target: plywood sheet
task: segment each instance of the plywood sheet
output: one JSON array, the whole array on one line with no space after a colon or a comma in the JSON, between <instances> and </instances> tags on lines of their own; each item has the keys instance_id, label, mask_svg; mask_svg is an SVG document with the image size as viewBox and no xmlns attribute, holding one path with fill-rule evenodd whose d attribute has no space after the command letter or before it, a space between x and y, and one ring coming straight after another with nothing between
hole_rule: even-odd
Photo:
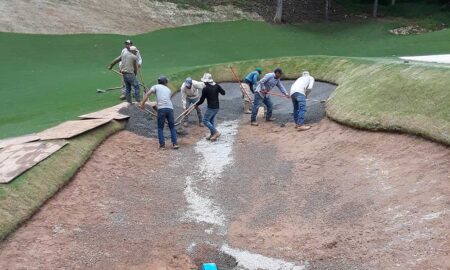
<instances>
[{"instance_id":1,"label":"plywood sheet","mask_svg":"<svg viewBox=\"0 0 450 270\"><path fill-rule=\"evenodd\" d=\"M6 147L10 145L14 145L21 144L28 142L37 141L41 138L35 134L30 134L28 135L17 137L4 139L0 140L0 149Z\"/></svg>"},{"instance_id":2,"label":"plywood sheet","mask_svg":"<svg viewBox=\"0 0 450 270\"><path fill-rule=\"evenodd\" d=\"M115 106L102 110L79 116L80 118L87 119L110 119L121 120L129 118L129 117L130 116L119 113L119 110L128 106L128 102L124 102Z\"/></svg>"},{"instance_id":3,"label":"plywood sheet","mask_svg":"<svg viewBox=\"0 0 450 270\"><path fill-rule=\"evenodd\" d=\"M109 119L98 119L80 120L68 121L61 124L57 126L43 131L37 134L42 140L61 139L68 139L98 127L107 123L113 119Z\"/></svg>"},{"instance_id":4,"label":"plywood sheet","mask_svg":"<svg viewBox=\"0 0 450 270\"><path fill-rule=\"evenodd\" d=\"M57 151L67 144L67 141L62 140L60 141L43 141L12 145L6 147L0 150L0 184L8 183L27 170L31 168Z\"/></svg>"}]
</instances>

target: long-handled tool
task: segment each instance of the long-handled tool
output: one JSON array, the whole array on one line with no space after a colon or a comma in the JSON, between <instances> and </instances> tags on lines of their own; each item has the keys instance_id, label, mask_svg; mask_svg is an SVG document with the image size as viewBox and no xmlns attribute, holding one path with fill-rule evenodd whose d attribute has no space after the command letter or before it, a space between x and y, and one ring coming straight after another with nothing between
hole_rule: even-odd
<instances>
[{"instance_id":1,"label":"long-handled tool","mask_svg":"<svg viewBox=\"0 0 450 270\"><path fill-rule=\"evenodd\" d=\"M175 120L176 123L181 123L185 117L186 117L194 110L195 106L194 104L191 104L191 106L180 114Z\"/></svg>"},{"instance_id":2,"label":"long-handled tool","mask_svg":"<svg viewBox=\"0 0 450 270\"><path fill-rule=\"evenodd\" d=\"M114 90L120 89L123 87L121 86L117 86L119 87L114 87L103 89L97 89L97 93L105 93L109 91Z\"/></svg>"},{"instance_id":3,"label":"long-handled tool","mask_svg":"<svg viewBox=\"0 0 450 270\"><path fill-rule=\"evenodd\" d=\"M245 90L245 89L242 84L239 78L232 67L231 66L229 67L236 80L240 86L240 88L244 96L245 96L250 100L248 101L253 102L253 100L248 94Z\"/></svg>"}]
</instances>

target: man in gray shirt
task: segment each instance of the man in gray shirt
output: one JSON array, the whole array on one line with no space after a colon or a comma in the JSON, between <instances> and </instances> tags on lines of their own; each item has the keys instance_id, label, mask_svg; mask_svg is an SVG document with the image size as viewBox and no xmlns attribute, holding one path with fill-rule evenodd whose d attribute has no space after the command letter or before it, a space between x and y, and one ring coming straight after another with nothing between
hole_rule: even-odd
<instances>
[{"instance_id":1,"label":"man in gray shirt","mask_svg":"<svg viewBox=\"0 0 450 270\"><path fill-rule=\"evenodd\" d=\"M145 94L144 98L139 106L143 109L145 108L145 103L151 94L155 93L156 97L158 110L157 109L158 135L160 149L165 149L165 140L163 132L165 121L167 120L171 135L171 140L173 145L173 149L178 149L179 147L177 143L177 136L175 126L173 107L171 100L171 96L172 92L167 86L168 81L165 76L160 76L158 79L158 84L151 87L149 91Z\"/></svg>"},{"instance_id":2,"label":"man in gray shirt","mask_svg":"<svg viewBox=\"0 0 450 270\"><path fill-rule=\"evenodd\" d=\"M132 85L134 90L134 95L136 102L140 102L141 98L140 99L140 94L139 83L136 77L138 70L138 64L137 49L134 45L130 47L130 52L122 55L113 60L113 62L107 67L111 70L113 66L119 62L121 62L120 68L120 72L122 73L126 89L126 98L127 102L132 103L131 95L131 91Z\"/></svg>"}]
</instances>

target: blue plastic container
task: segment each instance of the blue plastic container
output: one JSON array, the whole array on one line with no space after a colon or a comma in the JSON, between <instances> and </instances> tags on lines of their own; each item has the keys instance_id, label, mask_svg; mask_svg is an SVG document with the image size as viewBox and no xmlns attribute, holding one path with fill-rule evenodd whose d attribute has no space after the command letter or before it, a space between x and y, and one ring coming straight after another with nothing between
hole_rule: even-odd
<instances>
[{"instance_id":1,"label":"blue plastic container","mask_svg":"<svg viewBox=\"0 0 450 270\"><path fill-rule=\"evenodd\" d=\"M218 270L218 269L215 263L204 263L202 266L202 270Z\"/></svg>"}]
</instances>

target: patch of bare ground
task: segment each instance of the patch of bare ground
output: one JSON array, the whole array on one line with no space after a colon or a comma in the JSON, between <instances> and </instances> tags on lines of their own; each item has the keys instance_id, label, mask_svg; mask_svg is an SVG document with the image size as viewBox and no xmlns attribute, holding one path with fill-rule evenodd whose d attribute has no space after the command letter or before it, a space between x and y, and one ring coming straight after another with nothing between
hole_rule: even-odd
<instances>
[{"instance_id":1,"label":"patch of bare ground","mask_svg":"<svg viewBox=\"0 0 450 270\"><path fill-rule=\"evenodd\" d=\"M229 241L233 247L251 250L270 256L279 256L290 259L302 259L308 261L313 269L450 269L450 240L448 228L450 228L450 176L449 172L450 148L415 137L389 133L377 133L354 130L324 119L307 132L297 132L291 124L283 129L266 124L258 128L243 126L240 132L240 141L249 144L243 151L253 148L274 147L273 160L283 160L292 164L293 177L286 179L280 175L278 179L255 178L252 187L252 200L248 200L249 206L230 224ZM283 208L278 215L263 213L268 205L276 205L283 201ZM268 184L272 185L273 195L262 192Z\"/></svg>"},{"instance_id":2,"label":"patch of bare ground","mask_svg":"<svg viewBox=\"0 0 450 270\"><path fill-rule=\"evenodd\" d=\"M147 0L149 1L133 0L124 1L120 0L67 0L63 1L49 0L15 0L13 1L0 1L0 31L7 32L48 34L99 33L134 34L144 33L164 28L218 21L227 21L243 19L262 20L258 14L244 11L233 6L215 6L213 12L193 7L179 8L175 3Z\"/></svg>"}]
</instances>

